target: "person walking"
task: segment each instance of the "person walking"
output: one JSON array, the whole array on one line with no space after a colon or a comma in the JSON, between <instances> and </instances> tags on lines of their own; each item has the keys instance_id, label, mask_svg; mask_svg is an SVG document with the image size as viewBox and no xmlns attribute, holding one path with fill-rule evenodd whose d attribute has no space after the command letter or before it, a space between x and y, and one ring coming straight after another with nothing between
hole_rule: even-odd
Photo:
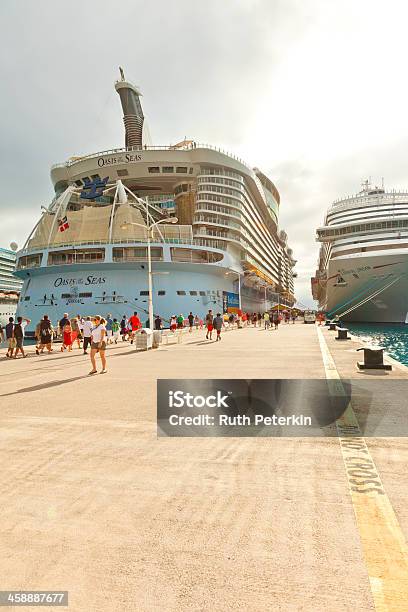
<instances>
[{"instance_id":1,"label":"person walking","mask_svg":"<svg viewBox=\"0 0 408 612\"><path fill-rule=\"evenodd\" d=\"M13 353L16 347L16 340L14 336L14 319L13 317L9 317L9 321L7 325L5 327L5 334L8 347L6 355L7 358L11 358L13 357Z\"/></svg>"},{"instance_id":2,"label":"person walking","mask_svg":"<svg viewBox=\"0 0 408 612\"><path fill-rule=\"evenodd\" d=\"M58 326L59 328L59 335L63 336L63 332L65 325L69 322L68 313L64 313L63 317L59 322Z\"/></svg>"},{"instance_id":3,"label":"person walking","mask_svg":"<svg viewBox=\"0 0 408 612\"><path fill-rule=\"evenodd\" d=\"M173 333L176 331L177 327L177 319L175 315L173 315L170 320L170 329Z\"/></svg>"},{"instance_id":4,"label":"person walking","mask_svg":"<svg viewBox=\"0 0 408 612\"><path fill-rule=\"evenodd\" d=\"M98 315L95 318L95 325L92 329L92 333L91 352L90 357L92 365L92 369L89 373L89 375L97 374L96 359L96 354L99 353L101 360L102 369L100 373L103 374L107 373L106 364L106 358L105 354L106 348L106 333L105 320Z\"/></svg>"},{"instance_id":5,"label":"person walking","mask_svg":"<svg viewBox=\"0 0 408 612\"><path fill-rule=\"evenodd\" d=\"M48 348L47 349L48 353L52 353L52 338L54 330L50 320L49 319L48 315L44 315L42 320L40 323L40 328L39 333L40 343L39 348L42 355L44 351L44 347Z\"/></svg>"},{"instance_id":6,"label":"person walking","mask_svg":"<svg viewBox=\"0 0 408 612\"><path fill-rule=\"evenodd\" d=\"M216 341L220 341L221 339L221 332L223 325L223 319L220 313L217 313L216 317L213 320L213 326L216 331L217 336L216 337Z\"/></svg>"},{"instance_id":7,"label":"person walking","mask_svg":"<svg viewBox=\"0 0 408 612\"><path fill-rule=\"evenodd\" d=\"M194 324L194 316L191 311L188 316L189 328L189 333L192 333Z\"/></svg>"},{"instance_id":8,"label":"person walking","mask_svg":"<svg viewBox=\"0 0 408 612\"><path fill-rule=\"evenodd\" d=\"M36 340L36 345L35 349L36 355L39 355L40 353L40 347L41 343L40 338L40 328L42 320L38 323L37 323L34 334L34 336Z\"/></svg>"},{"instance_id":9,"label":"person walking","mask_svg":"<svg viewBox=\"0 0 408 612\"><path fill-rule=\"evenodd\" d=\"M66 348L70 352L72 351L73 337L73 333L72 329L71 322L68 318L67 321L64 326L63 329L63 343L61 347L61 352L63 352Z\"/></svg>"},{"instance_id":10,"label":"person walking","mask_svg":"<svg viewBox=\"0 0 408 612\"><path fill-rule=\"evenodd\" d=\"M156 315L156 317L154 321L155 330L158 331L160 331L162 328L162 320L160 316L158 315Z\"/></svg>"},{"instance_id":11,"label":"person walking","mask_svg":"<svg viewBox=\"0 0 408 612\"><path fill-rule=\"evenodd\" d=\"M138 318L138 313L135 311L131 317L129 319L130 331L131 329L130 335L130 339L132 345L134 341L134 337L137 331L142 328L142 325L139 316Z\"/></svg>"},{"instance_id":12,"label":"person walking","mask_svg":"<svg viewBox=\"0 0 408 612\"><path fill-rule=\"evenodd\" d=\"M113 341L113 332L112 328L113 320L111 314L108 314L106 320L106 328L107 344L111 344Z\"/></svg>"},{"instance_id":13,"label":"person walking","mask_svg":"<svg viewBox=\"0 0 408 612\"><path fill-rule=\"evenodd\" d=\"M85 321L83 323L83 354L88 354L87 351L88 346L91 344L91 338L93 325L91 319L91 317L87 316Z\"/></svg>"},{"instance_id":14,"label":"person walking","mask_svg":"<svg viewBox=\"0 0 408 612\"><path fill-rule=\"evenodd\" d=\"M114 343L117 344L118 342L119 337L120 333L120 325L116 318L114 318L112 324L112 334Z\"/></svg>"},{"instance_id":15,"label":"person walking","mask_svg":"<svg viewBox=\"0 0 408 612\"><path fill-rule=\"evenodd\" d=\"M32 320L24 318L20 316L17 318L17 322L14 328L14 337L16 341L16 348L14 358L16 359L19 351L21 353L24 359L27 356L24 351L24 346L25 328Z\"/></svg>"},{"instance_id":16,"label":"person walking","mask_svg":"<svg viewBox=\"0 0 408 612\"><path fill-rule=\"evenodd\" d=\"M264 322L264 329L267 330L269 329L270 325L270 316L268 311L266 311L263 316Z\"/></svg>"},{"instance_id":17,"label":"person walking","mask_svg":"<svg viewBox=\"0 0 408 612\"><path fill-rule=\"evenodd\" d=\"M78 348L81 348L80 328L79 323L79 319L77 315L76 317L75 317L71 319L72 339L72 345L76 340Z\"/></svg>"},{"instance_id":18,"label":"person walking","mask_svg":"<svg viewBox=\"0 0 408 612\"><path fill-rule=\"evenodd\" d=\"M295 324L296 318L297 320L297 315L295 311L293 309L291 314L292 324Z\"/></svg>"},{"instance_id":19,"label":"person walking","mask_svg":"<svg viewBox=\"0 0 408 612\"><path fill-rule=\"evenodd\" d=\"M196 314L194 318L194 324L196 328L197 331L199 328L200 323L200 319L198 315Z\"/></svg>"},{"instance_id":20,"label":"person walking","mask_svg":"<svg viewBox=\"0 0 408 612\"><path fill-rule=\"evenodd\" d=\"M128 326L126 315L123 315L123 316L120 322L120 334L122 337L122 341L124 341L126 340L127 332L127 324Z\"/></svg>"},{"instance_id":21,"label":"person walking","mask_svg":"<svg viewBox=\"0 0 408 612\"><path fill-rule=\"evenodd\" d=\"M207 331L206 335L206 339L212 339L213 323L214 318L213 315L212 310L209 310L206 316L206 327Z\"/></svg>"},{"instance_id":22,"label":"person walking","mask_svg":"<svg viewBox=\"0 0 408 612\"><path fill-rule=\"evenodd\" d=\"M177 318L177 327L178 329L182 329L184 326L184 318L183 314L180 314Z\"/></svg>"}]
</instances>

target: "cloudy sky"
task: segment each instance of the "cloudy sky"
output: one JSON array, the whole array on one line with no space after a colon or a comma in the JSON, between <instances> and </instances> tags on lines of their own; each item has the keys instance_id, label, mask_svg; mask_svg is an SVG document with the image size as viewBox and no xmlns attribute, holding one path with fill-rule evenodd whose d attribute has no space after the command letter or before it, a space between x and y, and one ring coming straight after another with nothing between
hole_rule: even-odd
<instances>
[{"instance_id":1,"label":"cloudy sky","mask_svg":"<svg viewBox=\"0 0 408 612\"><path fill-rule=\"evenodd\" d=\"M318 249L313 230L322 222L326 207L336 198L359 191L362 180L370 176L377 184L384 176L386 188L408 188L407 20L408 8L404 1L350 0L176 0L123 0L119 3L105 0L0 0L1 43L0 72L2 91L0 98L0 174L3 186L0 204L0 246L8 246L12 239L22 245L39 215L40 205L48 203L53 195L48 173L51 164L72 156L123 145L123 130L119 99L113 88L120 64L125 67L126 76L141 87L145 112L154 144L175 143L185 136L217 145L235 153L270 176L281 192L281 227L285 229L298 262L296 292L301 302L311 304L309 279L314 270Z\"/></svg>"}]
</instances>

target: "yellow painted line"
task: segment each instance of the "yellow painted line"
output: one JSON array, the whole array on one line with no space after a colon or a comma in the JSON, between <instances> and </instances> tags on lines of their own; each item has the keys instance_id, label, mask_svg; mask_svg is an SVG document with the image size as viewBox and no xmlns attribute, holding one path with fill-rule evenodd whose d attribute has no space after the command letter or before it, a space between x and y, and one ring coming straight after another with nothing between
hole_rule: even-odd
<instances>
[{"instance_id":1,"label":"yellow painted line","mask_svg":"<svg viewBox=\"0 0 408 612\"><path fill-rule=\"evenodd\" d=\"M378 612L408 611L408 549L406 541L390 501L385 491L378 471L372 458L364 438L361 433L351 402L349 402L346 411L336 422L341 450L347 476L350 494L358 528L375 607ZM345 390L321 329L316 326L330 393L334 396L345 396Z\"/></svg>"}]
</instances>

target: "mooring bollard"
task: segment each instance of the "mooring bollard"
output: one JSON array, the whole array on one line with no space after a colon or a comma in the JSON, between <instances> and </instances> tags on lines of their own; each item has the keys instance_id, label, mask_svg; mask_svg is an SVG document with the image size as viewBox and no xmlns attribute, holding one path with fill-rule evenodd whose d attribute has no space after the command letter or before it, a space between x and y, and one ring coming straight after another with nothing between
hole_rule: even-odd
<instances>
[{"instance_id":1,"label":"mooring bollard","mask_svg":"<svg viewBox=\"0 0 408 612\"><path fill-rule=\"evenodd\" d=\"M337 325L336 323L332 322L330 322L329 326L329 330L332 331L336 331Z\"/></svg>"},{"instance_id":2,"label":"mooring bollard","mask_svg":"<svg viewBox=\"0 0 408 612\"><path fill-rule=\"evenodd\" d=\"M338 340L351 340L351 337L347 335L349 330L347 328L343 328L337 327L338 335L335 339Z\"/></svg>"},{"instance_id":3,"label":"mooring bollard","mask_svg":"<svg viewBox=\"0 0 408 612\"><path fill-rule=\"evenodd\" d=\"M383 353L384 349L380 347L362 347L356 350L359 351L364 351L364 362L357 362L358 369L373 369L392 370L392 364L384 364L383 359Z\"/></svg>"}]
</instances>

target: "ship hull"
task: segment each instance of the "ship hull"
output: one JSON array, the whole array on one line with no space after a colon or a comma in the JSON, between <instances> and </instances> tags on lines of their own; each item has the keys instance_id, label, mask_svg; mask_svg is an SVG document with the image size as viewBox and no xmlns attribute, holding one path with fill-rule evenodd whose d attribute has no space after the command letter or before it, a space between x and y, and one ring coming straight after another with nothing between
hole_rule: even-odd
<instances>
[{"instance_id":1,"label":"ship hull","mask_svg":"<svg viewBox=\"0 0 408 612\"><path fill-rule=\"evenodd\" d=\"M394 250L389 256L382 253L378 255L345 257L331 260L327 272L328 279L325 294L320 304L329 317L337 315L344 321L357 322L388 323L405 323L408 319L408 254L406 249ZM360 302L364 302L360 306L356 307ZM339 274L342 281L338 282Z\"/></svg>"},{"instance_id":2,"label":"ship hull","mask_svg":"<svg viewBox=\"0 0 408 612\"><path fill-rule=\"evenodd\" d=\"M113 318L121 319L123 315L130 316L136 310L145 326L148 322L148 284L147 263L130 263L128 264L99 264L39 268L26 273L17 314L32 320L26 331L31 335L36 325L45 313L55 325L66 312L71 318L77 315L90 316L111 314ZM171 315L183 314L185 318L190 312L203 318L210 308L214 313L237 310L239 303L238 275L236 271L227 267L219 266L161 262L153 264L153 303L154 315L159 314L166 328ZM265 301L264 290L247 287L241 275L241 307L243 311L260 312L274 305L270 300ZM235 303L235 308L226 304L226 293Z\"/></svg>"}]
</instances>

